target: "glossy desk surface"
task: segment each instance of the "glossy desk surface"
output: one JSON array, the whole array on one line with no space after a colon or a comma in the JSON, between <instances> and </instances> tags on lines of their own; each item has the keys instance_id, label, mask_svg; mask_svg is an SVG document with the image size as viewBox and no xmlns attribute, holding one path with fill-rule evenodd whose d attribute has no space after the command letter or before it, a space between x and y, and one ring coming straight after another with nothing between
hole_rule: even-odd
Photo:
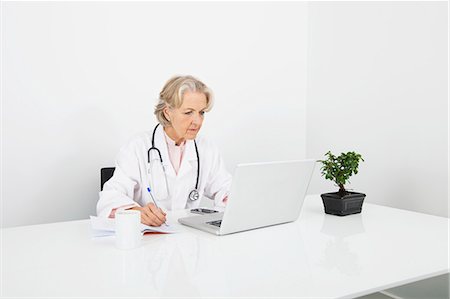
<instances>
[{"instance_id":1,"label":"glossy desk surface","mask_svg":"<svg viewBox=\"0 0 450 299\"><path fill-rule=\"evenodd\" d=\"M2 229L2 297L16 296L65 297L74 296L131 297L135 296L148 297L185 297L238 296L318 298L349 298L370 293L449 272L448 257L448 219L444 218L365 203L362 214L340 217L324 214L320 196L307 196L300 218L296 222L220 237L180 225L182 232L171 235L145 235L141 248L125 252L114 247L114 237L91 239L90 222L86 220ZM169 214L172 219L189 214L185 210Z\"/></svg>"}]
</instances>

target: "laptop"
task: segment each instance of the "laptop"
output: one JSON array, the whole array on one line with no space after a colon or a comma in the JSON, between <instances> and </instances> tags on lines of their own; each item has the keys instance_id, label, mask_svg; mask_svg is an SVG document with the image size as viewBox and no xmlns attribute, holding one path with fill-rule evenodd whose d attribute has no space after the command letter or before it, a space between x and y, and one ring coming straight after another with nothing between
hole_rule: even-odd
<instances>
[{"instance_id":1,"label":"laptop","mask_svg":"<svg viewBox=\"0 0 450 299\"><path fill-rule=\"evenodd\" d=\"M186 217L178 219L181 224L218 235L225 235L294 221L298 219L312 175L316 160L303 160L259 163L239 164L235 171L227 204L224 212L206 215Z\"/></svg>"}]
</instances>

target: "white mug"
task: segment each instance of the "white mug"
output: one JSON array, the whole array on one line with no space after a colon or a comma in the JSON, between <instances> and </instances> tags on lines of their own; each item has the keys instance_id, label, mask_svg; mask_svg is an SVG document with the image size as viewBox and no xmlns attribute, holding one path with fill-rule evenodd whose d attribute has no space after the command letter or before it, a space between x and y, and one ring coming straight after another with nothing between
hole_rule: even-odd
<instances>
[{"instance_id":1,"label":"white mug","mask_svg":"<svg viewBox=\"0 0 450 299\"><path fill-rule=\"evenodd\" d=\"M140 228L140 211L134 210L119 210L115 214L115 227L116 239L115 243L117 248L122 249L131 249L139 247L142 238L142 234Z\"/></svg>"}]
</instances>

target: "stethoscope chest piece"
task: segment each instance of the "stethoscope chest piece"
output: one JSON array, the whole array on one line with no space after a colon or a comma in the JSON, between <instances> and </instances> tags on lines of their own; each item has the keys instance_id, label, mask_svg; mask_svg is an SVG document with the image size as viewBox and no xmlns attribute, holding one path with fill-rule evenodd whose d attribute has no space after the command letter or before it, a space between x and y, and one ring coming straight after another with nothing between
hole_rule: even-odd
<instances>
[{"instance_id":1,"label":"stethoscope chest piece","mask_svg":"<svg viewBox=\"0 0 450 299\"><path fill-rule=\"evenodd\" d=\"M195 201L199 199L199 192L195 189L191 191L189 195L189 198L191 201Z\"/></svg>"}]
</instances>

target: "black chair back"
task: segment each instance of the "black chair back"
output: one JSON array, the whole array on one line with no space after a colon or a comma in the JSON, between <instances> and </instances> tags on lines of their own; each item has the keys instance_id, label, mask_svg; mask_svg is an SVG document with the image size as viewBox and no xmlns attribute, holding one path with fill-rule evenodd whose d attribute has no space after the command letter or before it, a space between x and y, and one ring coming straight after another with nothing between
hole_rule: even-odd
<instances>
[{"instance_id":1,"label":"black chair back","mask_svg":"<svg viewBox=\"0 0 450 299\"><path fill-rule=\"evenodd\" d=\"M105 183L106 182L113 176L115 169L114 167L109 167L105 168L101 168L101 190L103 190L103 187Z\"/></svg>"}]
</instances>

